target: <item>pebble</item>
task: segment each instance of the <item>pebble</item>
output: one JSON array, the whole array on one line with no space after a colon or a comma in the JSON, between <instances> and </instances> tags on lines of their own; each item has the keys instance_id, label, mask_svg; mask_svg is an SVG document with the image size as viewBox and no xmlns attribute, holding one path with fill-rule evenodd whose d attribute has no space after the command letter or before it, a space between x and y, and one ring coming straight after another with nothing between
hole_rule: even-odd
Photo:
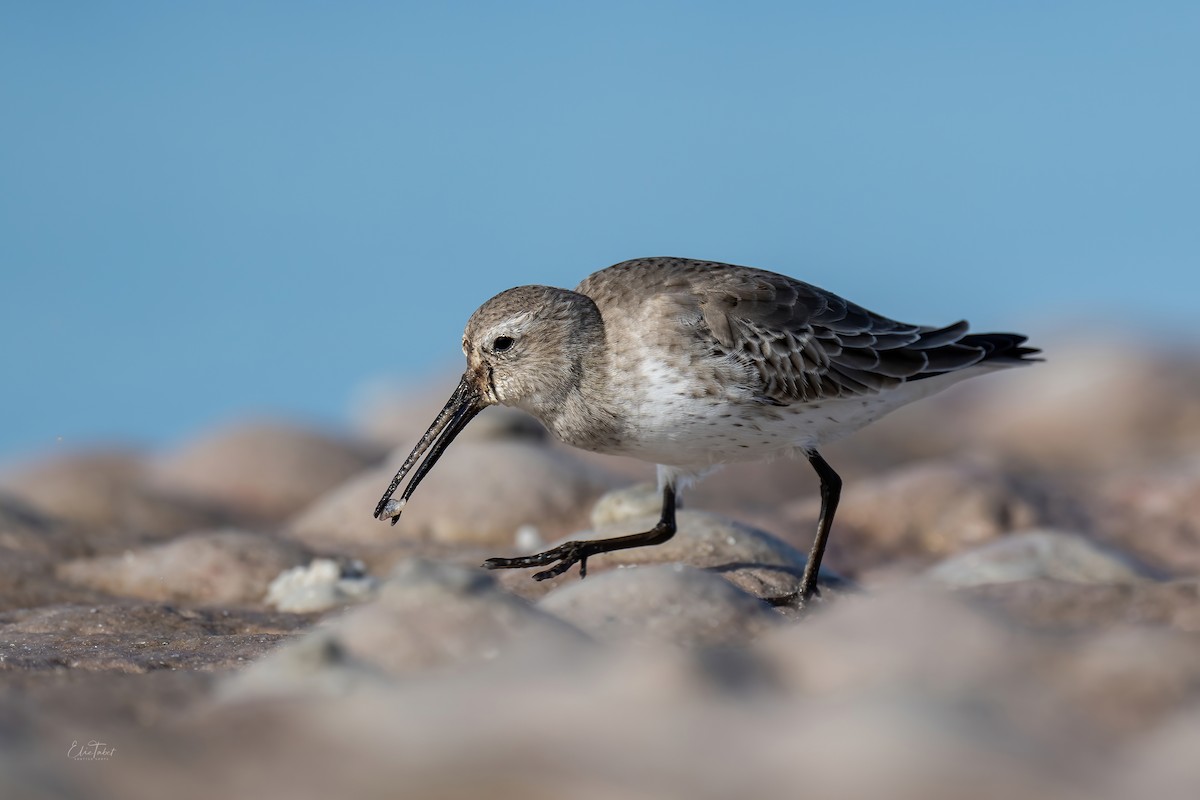
<instances>
[{"instance_id":1,"label":"pebble","mask_svg":"<svg viewBox=\"0 0 1200 800\"><path fill-rule=\"evenodd\" d=\"M378 587L378 581L368 576L347 573L336 560L324 558L315 559L306 566L297 566L280 573L269 585L265 602L276 610L298 613L306 613L322 611L364 601L370 598Z\"/></svg>"}]
</instances>

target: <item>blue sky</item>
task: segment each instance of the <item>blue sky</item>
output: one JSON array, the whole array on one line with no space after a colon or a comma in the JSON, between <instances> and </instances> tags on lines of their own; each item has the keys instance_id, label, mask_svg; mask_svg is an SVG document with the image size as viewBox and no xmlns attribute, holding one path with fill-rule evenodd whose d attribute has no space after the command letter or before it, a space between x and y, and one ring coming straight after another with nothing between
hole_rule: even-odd
<instances>
[{"instance_id":1,"label":"blue sky","mask_svg":"<svg viewBox=\"0 0 1200 800\"><path fill-rule=\"evenodd\" d=\"M98 442L169 443L214 422L254 412L336 423L363 383L458 365L460 329L473 308L499 290L525 282L572 286L592 270L633 256L672 254L749 264L795 275L900 319L939 324L967 316L977 328L1046 327L1054 317L1200 340L1200 99L1200 3L702 3L314 3L67 3L6 3L0 13L0 409L0 458Z\"/></svg>"}]
</instances>

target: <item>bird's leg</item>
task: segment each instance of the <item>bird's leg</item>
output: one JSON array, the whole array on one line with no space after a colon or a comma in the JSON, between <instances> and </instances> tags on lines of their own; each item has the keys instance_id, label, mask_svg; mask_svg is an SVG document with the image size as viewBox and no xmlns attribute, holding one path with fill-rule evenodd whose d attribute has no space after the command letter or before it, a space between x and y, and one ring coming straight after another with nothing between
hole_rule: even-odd
<instances>
[{"instance_id":1,"label":"bird's leg","mask_svg":"<svg viewBox=\"0 0 1200 800\"><path fill-rule=\"evenodd\" d=\"M786 595L767 599L771 605L804 608L813 596L819 594L818 577L821 562L840 496L842 485L841 478L814 449L805 453L820 479L821 505L816 536L805 565L797 591Z\"/></svg>"},{"instance_id":2,"label":"bird's leg","mask_svg":"<svg viewBox=\"0 0 1200 800\"><path fill-rule=\"evenodd\" d=\"M804 607L813 596L818 593L818 577L820 566L840 496L842 485L841 478L816 450L809 450L806 454L820 480L821 503L816 536L805 566L794 600L800 607Z\"/></svg>"},{"instance_id":3,"label":"bird's leg","mask_svg":"<svg viewBox=\"0 0 1200 800\"><path fill-rule=\"evenodd\" d=\"M533 578L539 581L558 576L566 571L577 561L580 565L580 578L586 577L586 561L590 556L625 549L662 544L672 538L677 531L675 518L676 496L674 485L667 483L663 490L663 503L660 519L653 528L645 532L607 539L571 541L538 554L513 558L489 558L482 565L488 569L539 567L554 563L550 569L534 574Z\"/></svg>"}]
</instances>

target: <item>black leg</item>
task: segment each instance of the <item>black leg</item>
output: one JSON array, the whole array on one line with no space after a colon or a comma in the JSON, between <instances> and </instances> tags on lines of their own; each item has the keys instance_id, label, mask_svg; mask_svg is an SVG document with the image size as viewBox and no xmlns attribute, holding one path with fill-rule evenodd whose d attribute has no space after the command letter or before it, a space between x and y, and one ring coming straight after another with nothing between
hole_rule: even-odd
<instances>
[{"instance_id":1,"label":"black leg","mask_svg":"<svg viewBox=\"0 0 1200 800\"><path fill-rule=\"evenodd\" d=\"M535 555L512 558L491 558L486 560L482 566L488 569L515 568L527 568L555 564L552 568L532 575L534 579L539 581L558 576L566 571L577 561L580 565L580 578L586 577L586 560L592 555L637 547L662 544L672 538L676 531L675 509L676 505L676 495L674 486L669 484L664 488L661 517L657 524L649 531L609 539L572 541Z\"/></svg>"},{"instance_id":2,"label":"black leg","mask_svg":"<svg viewBox=\"0 0 1200 800\"><path fill-rule=\"evenodd\" d=\"M805 566L797 593L797 599L800 605L804 606L818 590L817 586L819 569L840 496L842 485L841 478L820 455L816 450L806 452L807 457L820 478L821 505L816 536Z\"/></svg>"}]
</instances>

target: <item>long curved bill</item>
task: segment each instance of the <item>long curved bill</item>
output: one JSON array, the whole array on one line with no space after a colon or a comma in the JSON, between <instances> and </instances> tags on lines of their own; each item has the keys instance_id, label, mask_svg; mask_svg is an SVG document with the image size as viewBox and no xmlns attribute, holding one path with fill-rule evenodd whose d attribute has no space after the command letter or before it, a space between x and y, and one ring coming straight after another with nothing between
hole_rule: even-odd
<instances>
[{"instance_id":1,"label":"long curved bill","mask_svg":"<svg viewBox=\"0 0 1200 800\"><path fill-rule=\"evenodd\" d=\"M487 405L468 375L464 375L459 384L445 405L399 469L375 509L374 515L376 519L391 518L392 524L396 524L405 505L419 484L454 439L477 414ZM392 499L394 493L407 474L419 460L419 465L399 499Z\"/></svg>"}]
</instances>

